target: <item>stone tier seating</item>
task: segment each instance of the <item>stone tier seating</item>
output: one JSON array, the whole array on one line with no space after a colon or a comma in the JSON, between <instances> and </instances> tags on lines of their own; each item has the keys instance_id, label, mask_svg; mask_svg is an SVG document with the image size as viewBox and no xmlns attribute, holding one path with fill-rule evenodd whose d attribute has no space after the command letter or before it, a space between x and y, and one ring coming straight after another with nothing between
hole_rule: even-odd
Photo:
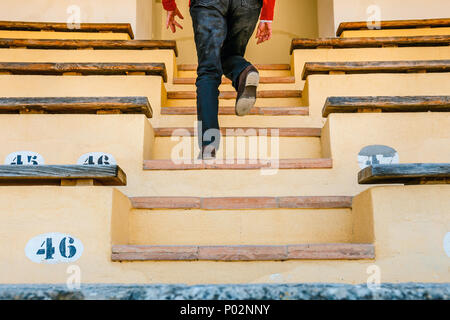
<instances>
[{"instance_id":1,"label":"stone tier seating","mask_svg":"<svg viewBox=\"0 0 450 320\"><path fill-rule=\"evenodd\" d=\"M358 182L361 184L405 184L409 185L428 184L450 184L450 163L416 163L412 164L376 164L368 167L359 172L358 177Z\"/></svg>"},{"instance_id":2,"label":"stone tier seating","mask_svg":"<svg viewBox=\"0 0 450 320\"><path fill-rule=\"evenodd\" d=\"M22 98L14 97L12 98L0 98L0 114L27 113L65 114L106 114L111 113L134 114L144 114L148 118L152 118L153 112L147 97L36 97Z\"/></svg>"},{"instance_id":3,"label":"stone tier seating","mask_svg":"<svg viewBox=\"0 0 450 320\"><path fill-rule=\"evenodd\" d=\"M429 28L450 27L450 18L443 18L441 19L431 19L409 20L400 20L384 21L380 21L380 29L402 29L425 28ZM337 37L341 36L344 31L355 30L367 30L369 29L367 21L362 21L360 22L344 22L340 24L336 33Z\"/></svg>"},{"instance_id":4,"label":"stone tier seating","mask_svg":"<svg viewBox=\"0 0 450 320\"><path fill-rule=\"evenodd\" d=\"M126 185L126 175L119 166L115 165L88 166L82 165L44 165L26 166L0 165L0 185L90 185L97 185L120 186Z\"/></svg>"},{"instance_id":5,"label":"stone tier seating","mask_svg":"<svg viewBox=\"0 0 450 320\"><path fill-rule=\"evenodd\" d=\"M105 209L105 216L112 224L89 225L99 229L101 252L86 251L86 255L96 254L92 264L92 256L83 257L95 270L87 270L95 282L99 271L105 281L179 281L180 269L197 278L188 281L205 282L210 271L215 281L265 281L269 274L288 274L285 263L245 264L243 276L233 270L231 280L225 279L231 269L243 267L238 261L334 260L342 261L309 261L300 265L293 261L290 270L300 267L308 269L309 275L302 270L292 272L295 281L304 276L311 281L367 281L366 268L373 263L377 245L377 264L382 263L383 272L392 278L393 273L388 265L397 265L404 252L392 254L390 245L398 249L392 241L376 232L377 238L371 236L373 220L377 220L375 227L390 225L391 212L386 212L387 217L374 216L372 204L365 196L322 196L326 194L358 194L362 188L345 171L351 166L342 162L340 150L336 151L330 128L309 121L308 99L318 94L315 87L303 93L290 65L261 65L261 88L257 105L247 119L255 122L242 124L234 114L234 95L229 80L224 79L220 97L220 114L230 116L222 129L224 140L237 136L252 137L258 134L247 131L236 133L236 129L267 129L270 135L272 129L278 129L282 148L288 149L287 158L279 160L278 168L284 170L276 176L264 177L255 170L272 166L264 161L253 163L249 160L217 163L201 162L175 164L168 155L173 144L169 141L176 129L182 129L195 141L190 115L196 115L195 65L176 65L174 61L165 62L174 73L167 75L163 63L0 63L0 72L8 74L60 74L103 75L145 74L161 76L167 83L159 104L153 103L156 118L149 122L141 116L134 122L131 116L103 117L85 116L96 125L123 118L125 136L112 150L134 181L121 192L112 189L116 198L111 212ZM148 101L144 97L94 98L6 98L0 101L0 107L15 113L47 112L52 113L120 113L143 113L149 118L153 115ZM165 50L173 61L173 51L177 53L176 42L167 41L0 39L0 48L52 49L47 55L61 59L61 50L71 50L76 59L85 59L84 54L99 58L103 53L94 50ZM291 50L333 48L373 48L413 46L416 51L423 47L447 46L450 41L448 36L294 40ZM324 66L312 62L305 67L305 76L312 74L395 72L448 72L449 60L436 61L328 63ZM355 109L389 109L379 104L407 106L406 97L371 97L345 99ZM75 183L65 176L51 183L66 185L93 185L102 182L92 177L75 178ZM437 102L430 97L415 97L411 105L428 104L421 111L436 108ZM124 156L120 152L134 137L142 135ZM62 192L89 192L88 188L56 188ZM278 115L304 117L280 124ZM34 120L48 116L3 116ZM311 149L309 156L298 155L295 149ZM141 121L142 130L132 131L135 127L125 125ZM90 239L87 232L79 237L90 247ZM131 59L143 59L143 52L130 54ZM165 266L151 261L179 261ZM111 140L99 140L105 145L119 139L114 135ZM339 129L339 123L332 123L332 116L327 125ZM15 50L30 58L30 50ZM118 261L142 261L131 266ZM338 101L329 98L330 107L343 101ZM99 194L110 188L92 188ZM56 116L68 120L79 116ZM353 154L356 148L350 146L348 154ZM85 202L87 209L96 200ZM82 166L82 170L101 168ZM253 272L262 268L264 275ZM319 117L324 98L319 104ZM236 261L233 265L219 262ZM234 133L227 133L227 129L235 129ZM94 49L81 52L75 49ZM206 271L199 275L199 267ZM364 135L358 141L366 142ZM285 196L298 193L303 196ZM218 181L215 187L210 181ZM304 66L296 68L299 73ZM353 158L356 167L356 152Z\"/></svg>"},{"instance_id":6,"label":"stone tier seating","mask_svg":"<svg viewBox=\"0 0 450 320\"><path fill-rule=\"evenodd\" d=\"M363 96L361 97L329 97L326 101L322 113L324 119L333 113L346 113L369 112L450 112L450 96Z\"/></svg>"}]
</instances>

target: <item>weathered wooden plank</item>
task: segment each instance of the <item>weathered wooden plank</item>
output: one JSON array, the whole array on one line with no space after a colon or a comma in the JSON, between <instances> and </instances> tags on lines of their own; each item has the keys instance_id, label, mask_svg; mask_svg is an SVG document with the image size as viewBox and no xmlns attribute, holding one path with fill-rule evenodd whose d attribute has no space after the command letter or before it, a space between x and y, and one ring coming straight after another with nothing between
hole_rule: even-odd
<instances>
[{"instance_id":1,"label":"weathered wooden plank","mask_svg":"<svg viewBox=\"0 0 450 320\"><path fill-rule=\"evenodd\" d=\"M358 244L344 243L342 244L310 244L292 245L288 246L288 259L292 259L299 260L297 259L312 260L350 260L373 259L375 258L375 248L373 244Z\"/></svg>"},{"instance_id":2,"label":"weathered wooden plank","mask_svg":"<svg viewBox=\"0 0 450 320\"><path fill-rule=\"evenodd\" d=\"M310 244L288 245L232 245L210 246L176 246L128 245L112 245L112 261L149 261L153 260L157 261L161 260L176 261L180 260L219 261L273 261L296 260L354 260L375 259L375 249L373 244L363 244L342 243L338 244Z\"/></svg>"},{"instance_id":3,"label":"weathered wooden plank","mask_svg":"<svg viewBox=\"0 0 450 320\"><path fill-rule=\"evenodd\" d=\"M178 56L178 51L176 41L172 40L64 40L42 39L6 39L0 39L0 48L12 48L45 49L63 50L76 49L112 50L174 50L176 56Z\"/></svg>"},{"instance_id":4,"label":"weathered wooden plank","mask_svg":"<svg viewBox=\"0 0 450 320\"><path fill-rule=\"evenodd\" d=\"M36 62L32 63L26 62L0 62L0 72L7 72L12 74L25 75L61 75L71 73L86 75L126 75L132 73L144 73L147 75L163 76L164 81L167 81L167 73L164 63L42 63Z\"/></svg>"},{"instance_id":5,"label":"weathered wooden plank","mask_svg":"<svg viewBox=\"0 0 450 320\"><path fill-rule=\"evenodd\" d=\"M442 35L438 36L420 36L398 37L375 37L353 38L325 38L309 39L303 38L293 39L291 45L291 55L294 50L301 49L335 48L363 48L386 47L391 46L402 47L425 46L448 46L450 43L450 35Z\"/></svg>"},{"instance_id":6,"label":"weathered wooden plank","mask_svg":"<svg viewBox=\"0 0 450 320\"><path fill-rule=\"evenodd\" d=\"M125 33L129 35L131 39L134 39L134 36L131 24L127 23L81 23L75 28L71 27L71 25L67 23L45 22L34 22L12 21L0 21L0 30L34 31L45 31L68 32L104 32L121 33Z\"/></svg>"},{"instance_id":7,"label":"weathered wooden plank","mask_svg":"<svg viewBox=\"0 0 450 320\"><path fill-rule=\"evenodd\" d=\"M302 90L263 90L257 92L257 98L302 98ZM167 93L167 99L196 99L197 95L196 91L172 91ZM219 99L236 99L237 95L237 91L221 91L219 95Z\"/></svg>"},{"instance_id":8,"label":"weathered wooden plank","mask_svg":"<svg viewBox=\"0 0 450 320\"><path fill-rule=\"evenodd\" d=\"M358 174L358 180L359 184L421 184L429 182L439 184L445 183L450 184L450 163L412 163L410 164L378 164L370 166L362 170Z\"/></svg>"},{"instance_id":9,"label":"weathered wooden plank","mask_svg":"<svg viewBox=\"0 0 450 320\"><path fill-rule=\"evenodd\" d=\"M423 27L430 27L434 28L439 27L450 27L450 18L443 18L441 19L434 19L396 20L388 20L380 22L380 29L406 29ZM357 30L368 30L368 25L367 21L362 21L358 22L344 22L340 24L336 33L339 38L344 31Z\"/></svg>"},{"instance_id":10,"label":"weathered wooden plank","mask_svg":"<svg viewBox=\"0 0 450 320\"><path fill-rule=\"evenodd\" d=\"M271 77L260 77L260 79L259 83L262 84L278 84L295 83L295 77L293 76L288 76L284 77L280 76L275 76ZM185 85L194 85L196 82L196 78L185 78L181 77L183 78L174 78L173 82L174 84ZM227 78L223 77L222 80L222 84L230 84L233 82Z\"/></svg>"},{"instance_id":11,"label":"weathered wooden plank","mask_svg":"<svg viewBox=\"0 0 450 320\"><path fill-rule=\"evenodd\" d=\"M296 116L309 115L309 107L253 107L248 115L256 115L279 116ZM197 107L190 107L161 107L161 115L197 115ZM219 115L235 115L235 107L225 107L221 106L219 109Z\"/></svg>"},{"instance_id":12,"label":"weathered wooden plank","mask_svg":"<svg viewBox=\"0 0 450 320\"><path fill-rule=\"evenodd\" d=\"M291 70L291 66L288 64L255 64L254 66L259 70ZM181 64L177 66L179 72L180 71L196 71L198 66L199 65L193 64Z\"/></svg>"},{"instance_id":13,"label":"weathered wooden plank","mask_svg":"<svg viewBox=\"0 0 450 320\"><path fill-rule=\"evenodd\" d=\"M380 110L383 112L450 112L450 96L364 96L360 97L328 97L323 108L322 113L323 117L328 117L329 114L334 113L355 113L361 110L369 111L372 110Z\"/></svg>"},{"instance_id":14,"label":"weathered wooden plank","mask_svg":"<svg viewBox=\"0 0 450 320\"><path fill-rule=\"evenodd\" d=\"M220 160L214 161L195 161L178 164L169 159L165 160L144 160L144 170L256 170L268 168L273 168L275 160L265 159L261 159L257 160L253 159L235 159L233 163L229 163ZM318 158L316 159L278 159L276 164L278 169L332 169L332 159L324 158Z\"/></svg>"},{"instance_id":15,"label":"weathered wooden plank","mask_svg":"<svg viewBox=\"0 0 450 320\"><path fill-rule=\"evenodd\" d=\"M281 137L321 137L322 128L297 128L275 127L269 128L261 127L263 128L247 127L225 127L220 129L222 136L251 136L266 135L268 136L277 135ZM163 127L159 128L154 128L155 136L158 137L170 137L174 135L178 136L183 132L191 136L195 135L195 131L193 127Z\"/></svg>"},{"instance_id":16,"label":"weathered wooden plank","mask_svg":"<svg viewBox=\"0 0 450 320\"><path fill-rule=\"evenodd\" d=\"M134 208L139 209L192 209L215 210L232 210L255 209L276 209L280 208L299 209L318 209L341 208L352 208L352 197L344 196L299 196L297 197L229 197L219 198L207 197L203 198L197 197L134 197L130 199Z\"/></svg>"},{"instance_id":17,"label":"weathered wooden plank","mask_svg":"<svg viewBox=\"0 0 450 320\"><path fill-rule=\"evenodd\" d=\"M306 62L304 68L302 78L304 81L309 75L324 74L328 74L331 72L337 72L351 74L385 73L400 73L419 72L423 71L430 72L450 72L450 60L422 60L420 61L351 61L343 62Z\"/></svg>"},{"instance_id":18,"label":"weathered wooden plank","mask_svg":"<svg viewBox=\"0 0 450 320\"><path fill-rule=\"evenodd\" d=\"M63 114L95 114L100 111L119 111L124 114L144 114L150 119L153 113L147 97L22 97L12 97L10 98L0 98L0 114L23 113L40 113Z\"/></svg>"},{"instance_id":19,"label":"weathered wooden plank","mask_svg":"<svg viewBox=\"0 0 450 320\"><path fill-rule=\"evenodd\" d=\"M126 185L126 175L118 165L100 166L70 165L48 165L26 166L0 165L0 185L39 185L43 184L48 185L56 185L60 184L62 180L86 180L91 179L103 185L112 185L119 186Z\"/></svg>"}]
</instances>

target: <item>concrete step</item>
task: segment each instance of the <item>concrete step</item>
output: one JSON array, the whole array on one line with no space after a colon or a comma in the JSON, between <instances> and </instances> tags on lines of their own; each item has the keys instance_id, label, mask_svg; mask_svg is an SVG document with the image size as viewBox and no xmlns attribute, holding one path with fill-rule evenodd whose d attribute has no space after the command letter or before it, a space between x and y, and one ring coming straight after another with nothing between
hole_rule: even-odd
<instances>
[{"instance_id":1,"label":"concrete step","mask_svg":"<svg viewBox=\"0 0 450 320\"><path fill-rule=\"evenodd\" d=\"M286 64L270 64L258 65L258 64L254 66L256 66L259 72L261 77L291 77L292 73L290 65ZM178 65L178 78L196 78L197 74L196 70L198 65Z\"/></svg>"},{"instance_id":2,"label":"concrete step","mask_svg":"<svg viewBox=\"0 0 450 320\"><path fill-rule=\"evenodd\" d=\"M298 97L280 97L276 98L272 97L270 98L257 98L255 105L255 107L289 107L306 106L302 98ZM190 98L166 99L164 106L169 107L173 107L196 106L196 99L192 93L190 93ZM235 107L235 97L233 98L234 94L229 93L231 96L227 99L219 99L219 107Z\"/></svg>"},{"instance_id":3,"label":"concrete step","mask_svg":"<svg viewBox=\"0 0 450 320\"><path fill-rule=\"evenodd\" d=\"M254 107L249 114L250 115L275 116L292 116L309 115L309 107L275 107ZM182 107L161 107L161 115L197 115L197 106L184 106ZM219 115L235 115L235 108L230 106L231 107L223 107L219 108Z\"/></svg>"},{"instance_id":4,"label":"concrete step","mask_svg":"<svg viewBox=\"0 0 450 320\"><path fill-rule=\"evenodd\" d=\"M261 153L273 157L277 156L283 159L298 158L320 158L322 155L320 138L310 137L282 137L272 141L269 136L268 139L260 140L256 136L252 137L238 137L228 136L221 139L220 145L216 155L218 159L232 159L236 158L245 159L257 159ZM197 141L197 137L182 137L178 140L174 141L172 137L157 137L153 144L152 159L193 159L197 157L199 153L199 149Z\"/></svg>"},{"instance_id":5,"label":"concrete step","mask_svg":"<svg viewBox=\"0 0 450 320\"><path fill-rule=\"evenodd\" d=\"M260 77L260 84L290 84L295 83L295 77L293 76L273 76L271 77ZM185 78L179 77L173 79L173 84L178 85L195 85L196 79L196 77L187 77ZM222 80L222 84L231 84L231 80L227 78L223 77Z\"/></svg>"},{"instance_id":6,"label":"concrete step","mask_svg":"<svg viewBox=\"0 0 450 320\"><path fill-rule=\"evenodd\" d=\"M153 171L176 171L193 170L197 171L202 170L268 170L274 169L278 170L289 169L332 169L332 159L324 158L300 159L269 159L219 159L212 161L205 161L188 159L175 162L171 159L151 160L144 160L144 170Z\"/></svg>"},{"instance_id":7,"label":"concrete step","mask_svg":"<svg viewBox=\"0 0 450 320\"><path fill-rule=\"evenodd\" d=\"M301 98L302 94L301 90L266 90L262 91L257 91L257 98ZM196 91L168 91L167 94L167 99L196 99L197 95ZM219 95L219 99L236 99L237 95L237 91L221 91Z\"/></svg>"},{"instance_id":8,"label":"concrete step","mask_svg":"<svg viewBox=\"0 0 450 320\"><path fill-rule=\"evenodd\" d=\"M134 208L130 216L130 244L139 245L151 244L156 245L278 245L308 243L326 243L331 242L346 243L351 242L352 234L352 214L351 207L352 197L334 196L316 196L312 197L241 197L211 198L185 197L145 197L131 198L132 204Z\"/></svg>"},{"instance_id":9,"label":"concrete step","mask_svg":"<svg viewBox=\"0 0 450 320\"><path fill-rule=\"evenodd\" d=\"M299 90L299 86L294 83L260 83L258 86L258 91L273 91L294 90ZM166 83L165 86L167 91L196 91L196 87L195 84L176 84ZM227 83L222 83L219 87L220 92L229 91L235 91L235 88L231 84Z\"/></svg>"},{"instance_id":10,"label":"concrete step","mask_svg":"<svg viewBox=\"0 0 450 320\"><path fill-rule=\"evenodd\" d=\"M126 245L114 245L112 248L112 261L153 261L168 260L176 261L185 260L190 261L194 260L207 261L274 261L297 260L358 260L375 259L375 250L374 245L370 244L330 243L323 244L284 245L278 246L269 245L267 246L248 245L226 246L170 246Z\"/></svg>"}]
</instances>

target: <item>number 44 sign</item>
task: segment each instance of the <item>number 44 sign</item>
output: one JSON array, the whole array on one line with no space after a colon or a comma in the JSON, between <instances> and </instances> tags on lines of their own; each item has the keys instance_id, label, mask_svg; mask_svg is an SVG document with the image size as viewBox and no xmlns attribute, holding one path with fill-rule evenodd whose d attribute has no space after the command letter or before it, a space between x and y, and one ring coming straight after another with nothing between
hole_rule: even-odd
<instances>
[{"instance_id":1,"label":"number 44 sign","mask_svg":"<svg viewBox=\"0 0 450 320\"><path fill-rule=\"evenodd\" d=\"M54 264L61 263L70 263L78 260L81 256L84 249L81 241L67 234L57 233L50 233L37 236L31 239L27 244L25 248L25 254L30 260L36 263Z\"/></svg>"}]
</instances>

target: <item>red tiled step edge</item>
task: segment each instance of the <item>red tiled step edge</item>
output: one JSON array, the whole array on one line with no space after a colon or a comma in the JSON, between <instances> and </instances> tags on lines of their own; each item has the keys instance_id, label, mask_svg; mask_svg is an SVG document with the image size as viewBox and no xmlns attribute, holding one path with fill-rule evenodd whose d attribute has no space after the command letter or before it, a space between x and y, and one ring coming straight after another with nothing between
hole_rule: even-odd
<instances>
[{"instance_id":1,"label":"red tiled step edge","mask_svg":"<svg viewBox=\"0 0 450 320\"><path fill-rule=\"evenodd\" d=\"M208 197L204 198L198 197L132 197L130 199L134 208L139 209L192 209L215 210L267 209L287 208L292 209L317 209L340 208L352 208L352 196L297 196L295 197L224 197L214 198Z\"/></svg>"},{"instance_id":2,"label":"red tiled step edge","mask_svg":"<svg viewBox=\"0 0 450 320\"><path fill-rule=\"evenodd\" d=\"M309 107L254 107L248 115L287 116L292 116L309 115ZM161 115L197 115L197 107L161 107ZM219 107L219 115L235 115L235 107Z\"/></svg>"},{"instance_id":3,"label":"red tiled step edge","mask_svg":"<svg viewBox=\"0 0 450 320\"><path fill-rule=\"evenodd\" d=\"M302 98L302 90L263 90L257 92L257 98ZM167 93L167 99L196 99L197 95L196 91L172 91ZM219 95L219 99L236 99L237 95L236 91L222 91Z\"/></svg>"},{"instance_id":4,"label":"red tiled step edge","mask_svg":"<svg viewBox=\"0 0 450 320\"><path fill-rule=\"evenodd\" d=\"M293 76L282 77L282 76L277 77L273 76L275 77L260 77L260 79L259 83L264 84L288 84L295 83L295 77ZM173 83L179 85L191 85L195 84L196 80L196 78L174 78ZM222 84L230 84L233 82L227 78L222 78Z\"/></svg>"},{"instance_id":5,"label":"red tiled step edge","mask_svg":"<svg viewBox=\"0 0 450 320\"><path fill-rule=\"evenodd\" d=\"M143 170L203 170L207 169L224 170L246 170L269 169L275 169L274 160L251 160L247 159L239 160L234 159L233 163L229 164L224 160L206 161L192 160L188 163L175 164L172 160L168 159L169 160L145 160ZM332 159L322 158L318 158L316 159L279 159L277 169L332 169Z\"/></svg>"},{"instance_id":6,"label":"red tiled step edge","mask_svg":"<svg viewBox=\"0 0 450 320\"><path fill-rule=\"evenodd\" d=\"M375 259L375 250L373 244L356 244L342 243L340 244L310 244L288 245L270 246L266 245L210 246L156 246L134 245L114 245L112 248L112 261L139 261L164 260L168 261L195 260L228 261L272 261L295 260L350 260Z\"/></svg>"},{"instance_id":7,"label":"red tiled step edge","mask_svg":"<svg viewBox=\"0 0 450 320\"><path fill-rule=\"evenodd\" d=\"M255 64L254 66L259 70L291 70L291 68L289 64ZM197 69L197 65L195 64L181 64L177 66L178 71L196 71Z\"/></svg>"},{"instance_id":8,"label":"red tiled step edge","mask_svg":"<svg viewBox=\"0 0 450 320\"><path fill-rule=\"evenodd\" d=\"M273 134L277 134L281 137L321 137L321 128L263 128L227 127L225 128L221 128L221 134L225 136L250 136L265 135L270 136ZM186 136L193 136L195 132L194 128L190 127L167 127L163 128L154 128L155 137ZM278 129L278 133L274 131Z\"/></svg>"}]
</instances>

